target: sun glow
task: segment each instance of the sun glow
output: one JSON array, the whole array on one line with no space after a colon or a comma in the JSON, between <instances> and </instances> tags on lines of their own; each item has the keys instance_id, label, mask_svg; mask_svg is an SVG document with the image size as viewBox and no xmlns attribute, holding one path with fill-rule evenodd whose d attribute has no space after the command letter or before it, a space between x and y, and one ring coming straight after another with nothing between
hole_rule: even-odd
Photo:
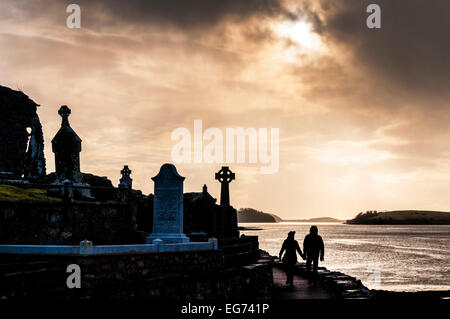
<instances>
[{"instance_id":1,"label":"sun glow","mask_svg":"<svg viewBox=\"0 0 450 319\"><path fill-rule=\"evenodd\" d=\"M313 31L312 26L310 23L303 21L298 21L294 22L284 22L276 26L276 32L280 37L288 39L299 45L301 49L306 50L318 50L322 49L323 45L319 35Z\"/></svg>"},{"instance_id":2,"label":"sun glow","mask_svg":"<svg viewBox=\"0 0 450 319\"><path fill-rule=\"evenodd\" d=\"M365 142L337 141L330 141L321 147L313 150L311 152L312 157L318 162L336 165L367 165L392 159L394 156L388 152L371 148L371 141Z\"/></svg>"}]
</instances>

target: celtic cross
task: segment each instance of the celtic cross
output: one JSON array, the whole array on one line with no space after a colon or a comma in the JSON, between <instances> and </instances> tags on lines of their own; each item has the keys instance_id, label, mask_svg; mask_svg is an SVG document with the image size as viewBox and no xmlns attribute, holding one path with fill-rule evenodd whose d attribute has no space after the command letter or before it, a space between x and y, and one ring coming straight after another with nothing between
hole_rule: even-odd
<instances>
[{"instance_id":1,"label":"celtic cross","mask_svg":"<svg viewBox=\"0 0 450 319\"><path fill-rule=\"evenodd\" d=\"M69 109L66 105L62 105L58 112L58 113L62 118L62 126L69 126L68 118L71 113L70 107Z\"/></svg>"},{"instance_id":2,"label":"celtic cross","mask_svg":"<svg viewBox=\"0 0 450 319\"><path fill-rule=\"evenodd\" d=\"M221 184L221 198L220 205L223 206L230 206L229 189L229 183L233 180L235 179L235 175L231 170L230 171L228 166L223 166L220 171L215 174L215 179L219 181Z\"/></svg>"}]
</instances>

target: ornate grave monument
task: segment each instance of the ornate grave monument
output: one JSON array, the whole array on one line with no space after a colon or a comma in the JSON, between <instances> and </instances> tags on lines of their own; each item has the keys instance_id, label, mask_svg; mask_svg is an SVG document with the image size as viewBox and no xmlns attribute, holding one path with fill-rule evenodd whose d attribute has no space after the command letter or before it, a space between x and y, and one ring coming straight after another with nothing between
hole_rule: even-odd
<instances>
[{"instance_id":1,"label":"ornate grave monument","mask_svg":"<svg viewBox=\"0 0 450 319\"><path fill-rule=\"evenodd\" d=\"M217 219L217 232L222 236L231 238L235 237L239 237L239 234L237 222L237 212L230 204L229 184L235 179L235 174L230 170L228 166L223 166L220 171L215 174L215 179L221 183L221 192L220 209L220 213Z\"/></svg>"},{"instance_id":2,"label":"ornate grave monument","mask_svg":"<svg viewBox=\"0 0 450 319\"><path fill-rule=\"evenodd\" d=\"M57 113L62 117L62 122L61 127L55 136L52 141L52 150L55 154L55 165L57 180L60 181L68 180L75 183L80 183L82 180L82 175L80 171L80 159L79 154L81 151L81 144L82 140L80 138L71 127L69 123L68 118L72 111L64 104Z\"/></svg>"},{"instance_id":3,"label":"ornate grave monument","mask_svg":"<svg viewBox=\"0 0 450 319\"><path fill-rule=\"evenodd\" d=\"M91 197L89 186L87 183L82 183L83 176L80 170L80 165L81 139L70 126L68 118L71 113L71 109L64 105L59 109L58 113L62 118L61 127L55 136L52 141L52 150L55 155L55 161L56 179L54 184L59 185L65 184L78 187L74 189L70 188L65 196L72 198L74 192L81 197Z\"/></svg>"},{"instance_id":4,"label":"ornate grave monument","mask_svg":"<svg viewBox=\"0 0 450 319\"><path fill-rule=\"evenodd\" d=\"M165 243L180 243L189 242L188 238L183 232L183 182L185 178L179 175L174 165L170 164L163 164L158 175L152 178L154 182L153 228L152 232L147 238L147 243L151 243L159 238Z\"/></svg>"}]
</instances>

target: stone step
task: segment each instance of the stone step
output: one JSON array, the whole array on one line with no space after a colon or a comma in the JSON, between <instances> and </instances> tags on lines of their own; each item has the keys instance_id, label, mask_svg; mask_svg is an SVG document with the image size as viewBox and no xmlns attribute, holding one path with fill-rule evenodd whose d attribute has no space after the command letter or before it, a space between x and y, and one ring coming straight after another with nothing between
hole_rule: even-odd
<instances>
[{"instance_id":1,"label":"stone step","mask_svg":"<svg viewBox=\"0 0 450 319\"><path fill-rule=\"evenodd\" d=\"M57 272L49 270L43 270L41 271L36 271L31 274L30 272L26 273L15 274L9 277L8 280L4 280L4 278L0 278L0 298L4 297L7 299L27 298L31 297L36 298L46 298L48 297L57 298L67 292L66 279L63 274L60 274L59 269Z\"/></svg>"},{"instance_id":2,"label":"stone step","mask_svg":"<svg viewBox=\"0 0 450 319\"><path fill-rule=\"evenodd\" d=\"M44 268L32 270L15 272L0 274L0 293L5 292L14 291L16 295L34 295L39 296L44 291L49 289L64 288L65 286L66 275L61 268L57 267L55 268Z\"/></svg>"},{"instance_id":3,"label":"stone step","mask_svg":"<svg viewBox=\"0 0 450 319\"><path fill-rule=\"evenodd\" d=\"M18 271L22 271L33 270L37 268L50 267L57 267L59 263L48 261L40 261L36 262L7 262L9 263L1 262L0 265L0 275L3 274L10 272Z\"/></svg>"},{"instance_id":4,"label":"stone step","mask_svg":"<svg viewBox=\"0 0 450 319\"><path fill-rule=\"evenodd\" d=\"M61 268L57 267L59 268L47 268L32 270L22 271L10 273L0 274L0 278L9 278L23 276L32 276L38 274L54 272L61 272Z\"/></svg>"}]
</instances>

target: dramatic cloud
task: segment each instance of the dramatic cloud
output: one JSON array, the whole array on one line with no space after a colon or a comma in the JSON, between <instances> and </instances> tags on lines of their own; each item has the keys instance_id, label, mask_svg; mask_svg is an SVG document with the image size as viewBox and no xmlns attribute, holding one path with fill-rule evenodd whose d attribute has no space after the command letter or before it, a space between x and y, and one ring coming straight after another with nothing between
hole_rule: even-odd
<instances>
[{"instance_id":1,"label":"dramatic cloud","mask_svg":"<svg viewBox=\"0 0 450 319\"><path fill-rule=\"evenodd\" d=\"M450 26L448 1L380 0L382 28L377 30L366 28L366 7L372 1L352 0L307 0L303 1L271 0L91 1L74 1L81 6L82 29L66 28L66 7L71 1L41 0L0 1L0 84L21 89L41 106L39 113L44 129L48 167L52 169L50 141L61 123L56 111L60 105L67 104L72 108L71 124L83 140L82 167L84 171L107 176L117 183L121 167L127 163L133 170L134 185L147 193L153 192L151 180L163 162L171 161L171 132L180 126L193 131L193 120L202 120L204 128L280 128L280 171L272 175L260 175L257 164L231 164L238 176L232 185L232 203L237 207L253 207L275 213L287 218L298 218L331 215L345 219L364 209L448 209L450 202L447 195L450 185L446 178L450 173L449 120L450 44L446 39ZM220 164L179 164L178 168L186 177L186 191L199 191L205 182L214 196L219 196L219 185L213 178Z\"/></svg>"},{"instance_id":2,"label":"dramatic cloud","mask_svg":"<svg viewBox=\"0 0 450 319\"><path fill-rule=\"evenodd\" d=\"M206 30L225 20L244 22L251 17L257 17L261 18L265 16L271 17L280 15L289 16L293 16L288 11L284 9L279 0L247 0L243 1L225 0L190 0L174 1L156 0L152 1L138 0L123 1L119 0L115 0L91 1L83 0L78 3L89 8L95 8L99 11L103 11L109 14L112 19L130 24L136 24L174 26L182 29L201 28Z\"/></svg>"},{"instance_id":3,"label":"dramatic cloud","mask_svg":"<svg viewBox=\"0 0 450 319\"><path fill-rule=\"evenodd\" d=\"M233 22L245 23L249 18L280 17L294 19L295 15L284 8L281 0L247 0L243 1L227 0L184 0L178 1L156 0L149 1L143 0L131 0L127 1L115 0L79 0L75 2L81 7L84 14L83 19L86 27L100 26L101 22L113 25L125 24L127 27L139 25L156 25L162 27L175 27L183 30L200 29L204 32L222 22ZM30 4L27 0L17 0L4 15L19 13L28 18L45 16L49 21L60 21L60 18L47 14L63 10L74 1L37 0Z\"/></svg>"},{"instance_id":4,"label":"dramatic cloud","mask_svg":"<svg viewBox=\"0 0 450 319\"><path fill-rule=\"evenodd\" d=\"M388 89L390 85L395 84L392 89L397 90L401 96L406 92L425 99L431 99L448 97L450 81L450 42L446 40L450 27L450 20L448 16L450 12L450 2L443 0L431 0L426 2L419 0L402 1L382 0L376 2L381 6L382 18L382 29L374 30L361 27L368 15L364 13L370 1L353 0L343 1L322 1L322 6L325 22L322 32L332 41L339 43L352 51L356 59L356 63L368 71L368 79L376 79L376 84ZM447 107L448 103L443 100L441 105Z\"/></svg>"}]
</instances>

